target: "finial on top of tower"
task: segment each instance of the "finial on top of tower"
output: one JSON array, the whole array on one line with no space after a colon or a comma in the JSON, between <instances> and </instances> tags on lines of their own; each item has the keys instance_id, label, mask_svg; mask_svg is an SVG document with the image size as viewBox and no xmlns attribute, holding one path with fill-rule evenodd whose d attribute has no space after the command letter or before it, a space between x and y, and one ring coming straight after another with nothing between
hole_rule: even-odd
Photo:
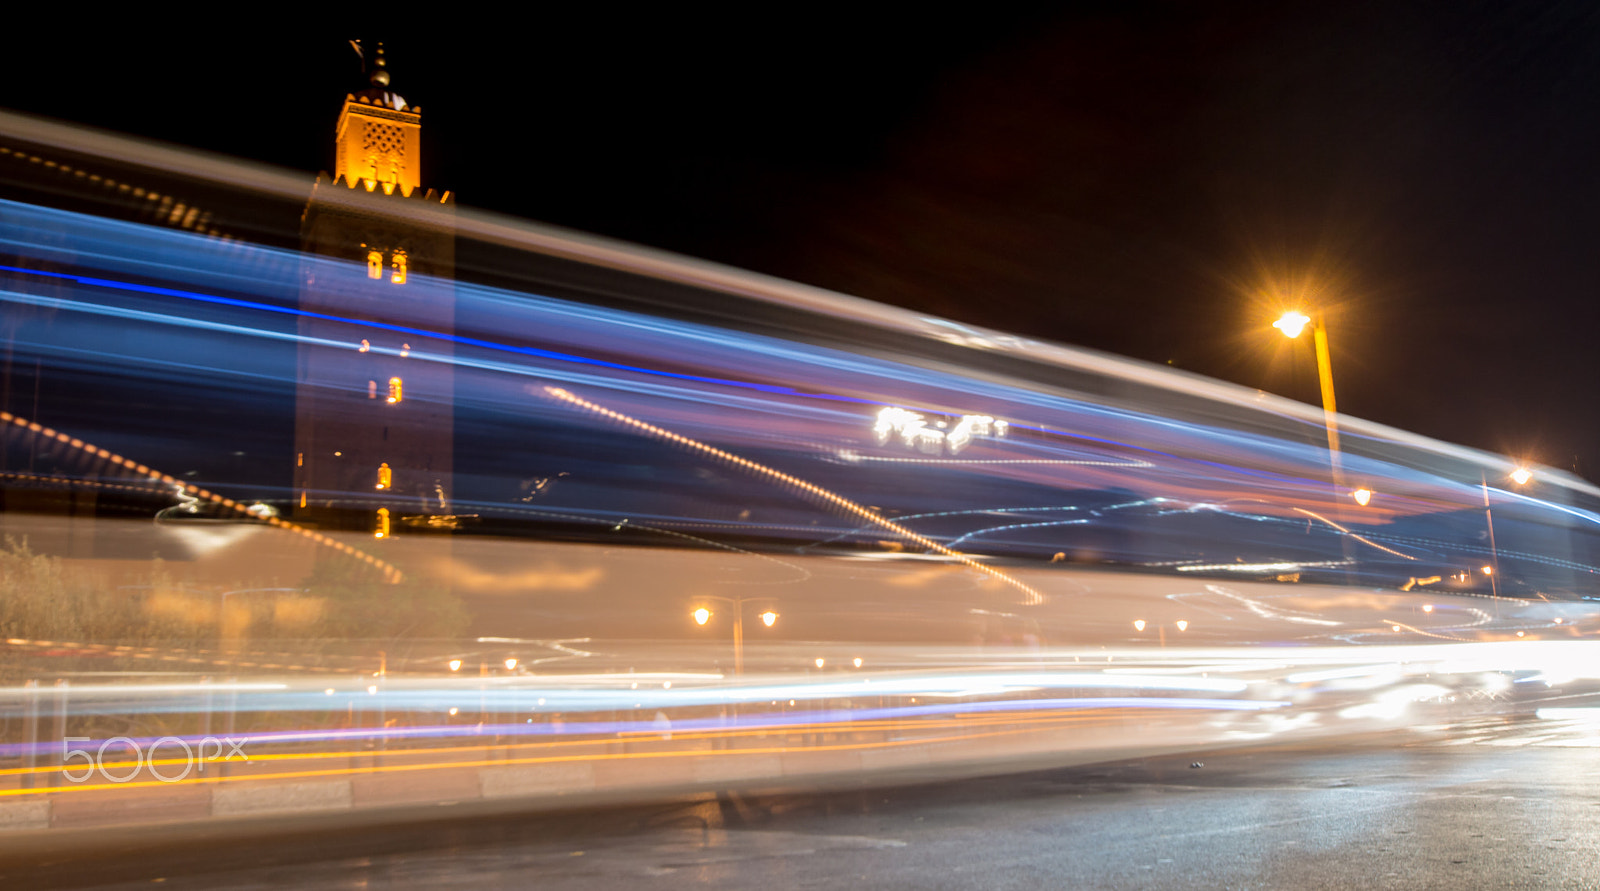
<instances>
[{"instance_id":1,"label":"finial on top of tower","mask_svg":"<svg viewBox=\"0 0 1600 891\"><path fill-rule=\"evenodd\" d=\"M387 87L390 82L390 75L386 66L383 44L379 42L376 47L372 70L370 74L370 81L376 87Z\"/></svg>"},{"instance_id":2,"label":"finial on top of tower","mask_svg":"<svg viewBox=\"0 0 1600 891\"><path fill-rule=\"evenodd\" d=\"M373 42L370 56L361 40L353 40L349 42L366 68L371 88L352 94L366 102L387 106L392 109L404 111L410 110L402 97L390 91L391 75L387 67L387 62L382 42Z\"/></svg>"}]
</instances>

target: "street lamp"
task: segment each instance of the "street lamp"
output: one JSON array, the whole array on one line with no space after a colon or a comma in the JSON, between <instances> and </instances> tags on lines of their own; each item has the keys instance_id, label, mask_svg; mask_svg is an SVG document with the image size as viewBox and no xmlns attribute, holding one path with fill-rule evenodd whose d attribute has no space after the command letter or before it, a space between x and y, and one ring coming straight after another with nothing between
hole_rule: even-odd
<instances>
[{"instance_id":1,"label":"street lamp","mask_svg":"<svg viewBox=\"0 0 1600 891\"><path fill-rule=\"evenodd\" d=\"M1321 395L1325 414L1325 424L1335 485L1339 486L1340 468L1338 431L1336 417L1336 407L1326 326L1320 312L1313 318L1292 309L1272 324L1291 339L1297 338L1308 325L1312 328Z\"/></svg>"},{"instance_id":2,"label":"street lamp","mask_svg":"<svg viewBox=\"0 0 1600 891\"><path fill-rule=\"evenodd\" d=\"M1312 330L1329 452L1330 467L1333 485L1337 493L1343 489L1336 404L1327 331L1322 311L1317 311L1314 317L1291 309L1272 325L1291 339L1296 339L1309 324ZM1341 537L1341 545L1345 559L1347 583L1350 579L1351 555L1349 537ZM1366 506L1372 495L1370 490L1363 488L1349 494L1362 506Z\"/></svg>"},{"instance_id":3,"label":"street lamp","mask_svg":"<svg viewBox=\"0 0 1600 891\"><path fill-rule=\"evenodd\" d=\"M733 613L733 630L735 665L735 675L741 675L743 668L743 608L748 598L734 598L708 595L699 598L729 604ZM696 624L702 626L706 625L714 614L708 607L701 606L692 611L691 616ZM770 608L758 615L765 627L773 627L780 616Z\"/></svg>"},{"instance_id":4,"label":"street lamp","mask_svg":"<svg viewBox=\"0 0 1600 891\"><path fill-rule=\"evenodd\" d=\"M1491 548L1491 565L1483 567L1484 574L1489 577L1491 584L1491 593L1496 599L1496 614L1498 618L1498 580L1494 571L1498 564L1498 555L1492 518L1492 510L1487 482L1487 474L1484 470L1480 475L1488 535ZM1525 467L1519 466L1509 474L1510 479L1518 486L1526 485L1533 477L1532 471Z\"/></svg>"}]
</instances>

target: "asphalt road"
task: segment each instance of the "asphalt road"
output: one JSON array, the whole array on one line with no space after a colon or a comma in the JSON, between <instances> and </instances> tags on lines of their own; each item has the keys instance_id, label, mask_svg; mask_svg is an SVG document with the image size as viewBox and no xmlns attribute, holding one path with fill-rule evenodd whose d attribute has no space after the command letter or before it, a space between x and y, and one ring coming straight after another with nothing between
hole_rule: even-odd
<instances>
[{"instance_id":1,"label":"asphalt road","mask_svg":"<svg viewBox=\"0 0 1600 891\"><path fill-rule=\"evenodd\" d=\"M1503 717L1429 733L1402 732L1324 744L1240 749L911 787L816 794L711 798L652 806L533 815L504 813L445 820L432 815L411 823L357 829L289 822L251 827L248 835L212 825L181 835L147 831L104 834L0 858L0 888L35 888L450 888L855 888L1591 888L1600 886L1600 726Z\"/></svg>"}]
</instances>

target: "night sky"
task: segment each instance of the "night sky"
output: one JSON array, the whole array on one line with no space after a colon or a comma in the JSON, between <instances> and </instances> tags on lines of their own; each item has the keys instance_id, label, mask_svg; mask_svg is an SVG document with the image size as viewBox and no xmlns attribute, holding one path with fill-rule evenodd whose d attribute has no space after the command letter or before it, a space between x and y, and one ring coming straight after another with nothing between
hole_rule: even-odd
<instances>
[{"instance_id":1,"label":"night sky","mask_svg":"<svg viewBox=\"0 0 1600 891\"><path fill-rule=\"evenodd\" d=\"M1395 426L1600 477L1600 421L1591 392L1600 373L1600 8L1584 3L1080 4L1050 15L944 18L927 9L906 17L730 18L690 12L551 12L454 28L423 22L383 34L396 91L424 110L424 184L455 190L461 203L673 250L979 324L1158 362L1313 402L1318 396L1308 337L1291 344L1269 326L1284 307L1327 309L1341 410ZM300 23L187 41L159 22L131 20L60 41L10 41L0 60L0 105L311 172L332 165L332 127L344 94L365 84L345 35Z\"/></svg>"}]
</instances>

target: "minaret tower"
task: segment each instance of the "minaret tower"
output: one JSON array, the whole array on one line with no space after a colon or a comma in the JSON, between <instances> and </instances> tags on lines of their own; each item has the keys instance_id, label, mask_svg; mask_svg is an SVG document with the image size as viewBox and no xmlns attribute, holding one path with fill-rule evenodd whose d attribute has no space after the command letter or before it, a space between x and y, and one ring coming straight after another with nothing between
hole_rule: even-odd
<instances>
[{"instance_id":1,"label":"minaret tower","mask_svg":"<svg viewBox=\"0 0 1600 891\"><path fill-rule=\"evenodd\" d=\"M298 519L321 527L368 531L378 539L391 537L402 528L451 526L453 407L454 252L453 197L421 185L421 111L391 89L391 74L381 43L365 52L369 88L347 95L335 129L335 172L318 176L302 218L302 250L306 258L301 283L297 380L294 512Z\"/></svg>"}]
</instances>

